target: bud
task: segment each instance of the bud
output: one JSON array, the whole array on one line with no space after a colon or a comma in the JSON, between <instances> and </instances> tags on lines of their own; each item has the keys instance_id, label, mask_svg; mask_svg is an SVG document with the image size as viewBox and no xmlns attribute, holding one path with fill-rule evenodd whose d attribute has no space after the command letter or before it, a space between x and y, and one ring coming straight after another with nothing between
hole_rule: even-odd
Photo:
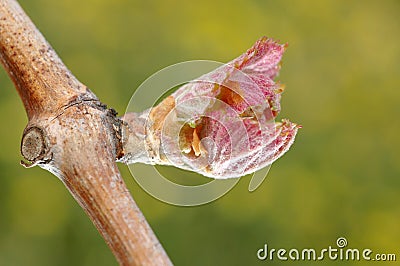
<instances>
[{"instance_id":1,"label":"bud","mask_svg":"<svg viewBox=\"0 0 400 266\"><path fill-rule=\"evenodd\" d=\"M124 142L125 156L120 160L127 163L141 162L146 163L171 165L184 169L194 171L206 176L220 179L241 176L251 173L271 164L281 156L289 149L293 142L299 126L285 119L276 124L275 119L280 110L280 98L284 87L280 84L273 81L280 69L280 60L287 45L281 45L270 39L263 37L243 55L207 74L182 86L156 106L139 114L129 113L122 118L129 124L124 135Z\"/></svg>"}]
</instances>

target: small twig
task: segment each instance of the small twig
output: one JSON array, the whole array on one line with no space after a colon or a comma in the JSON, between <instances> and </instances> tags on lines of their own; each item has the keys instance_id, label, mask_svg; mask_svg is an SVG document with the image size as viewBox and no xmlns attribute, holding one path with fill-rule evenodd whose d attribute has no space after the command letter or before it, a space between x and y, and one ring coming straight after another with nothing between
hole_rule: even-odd
<instances>
[{"instance_id":1,"label":"small twig","mask_svg":"<svg viewBox=\"0 0 400 266\"><path fill-rule=\"evenodd\" d=\"M33 165L38 165L58 176L88 215L105 240L121 265L171 265L170 261L130 194L125 193L127 189L114 161L118 155L120 143L118 131L120 122L115 116L115 111L106 108L89 89L76 79L65 66L15 0L0 0L0 60L15 85L24 104L29 120L22 139L21 150L23 157Z\"/></svg>"}]
</instances>

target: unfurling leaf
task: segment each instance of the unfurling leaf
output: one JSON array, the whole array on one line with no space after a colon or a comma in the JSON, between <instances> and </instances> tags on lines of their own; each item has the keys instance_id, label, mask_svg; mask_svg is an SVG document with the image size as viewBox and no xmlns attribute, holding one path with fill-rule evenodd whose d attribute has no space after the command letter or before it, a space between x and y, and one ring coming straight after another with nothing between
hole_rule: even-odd
<instances>
[{"instance_id":1,"label":"unfurling leaf","mask_svg":"<svg viewBox=\"0 0 400 266\"><path fill-rule=\"evenodd\" d=\"M263 37L251 48L247 52L236 59L197 79L182 86L156 106L139 114L128 113L123 118L131 128L143 127L140 131L143 138L136 136L132 137L132 130L125 134L126 147L130 141L142 141L140 157L127 147L122 160L129 163L140 162L155 164L166 164L197 172L208 177L221 178L239 177L251 173L271 164L281 156L289 149L293 142L299 126L285 119L276 124L275 119L280 111L280 99L284 86L274 81L280 69L280 61L286 45L281 45L270 39Z\"/></svg>"}]
</instances>

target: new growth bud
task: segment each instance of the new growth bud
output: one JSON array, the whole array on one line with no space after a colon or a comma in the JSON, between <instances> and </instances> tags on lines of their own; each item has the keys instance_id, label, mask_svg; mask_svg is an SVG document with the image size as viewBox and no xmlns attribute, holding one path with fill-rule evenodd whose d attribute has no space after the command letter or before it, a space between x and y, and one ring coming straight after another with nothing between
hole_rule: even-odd
<instances>
[{"instance_id":1,"label":"new growth bud","mask_svg":"<svg viewBox=\"0 0 400 266\"><path fill-rule=\"evenodd\" d=\"M280 69L280 61L286 45L281 45L270 39L264 37L259 40L245 54L207 74L182 86L156 106L139 114L129 113L122 118L128 123L124 136L125 156L120 160L126 163L140 162L144 163L172 165L184 169L194 171L206 176L220 179L241 176L251 173L271 164L280 157L289 149L293 142L299 126L285 119L276 124L275 119L280 111L280 98L284 87L274 81Z\"/></svg>"}]
</instances>

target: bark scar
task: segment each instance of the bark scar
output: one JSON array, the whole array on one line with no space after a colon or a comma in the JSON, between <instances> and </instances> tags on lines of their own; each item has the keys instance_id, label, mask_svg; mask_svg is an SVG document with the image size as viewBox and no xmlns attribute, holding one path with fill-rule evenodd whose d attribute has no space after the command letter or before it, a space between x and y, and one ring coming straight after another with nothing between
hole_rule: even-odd
<instances>
[{"instance_id":1,"label":"bark scar","mask_svg":"<svg viewBox=\"0 0 400 266\"><path fill-rule=\"evenodd\" d=\"M49 147L48 142L45 131L41 128L37 126L33 126L28 128L24 131L23 137L21 143L21 153L28 162L21 161L20 164L27 168L32 167L41 163L48 163L52 158L52 154L49 154Z\"/></svg>"}]
</instances>

